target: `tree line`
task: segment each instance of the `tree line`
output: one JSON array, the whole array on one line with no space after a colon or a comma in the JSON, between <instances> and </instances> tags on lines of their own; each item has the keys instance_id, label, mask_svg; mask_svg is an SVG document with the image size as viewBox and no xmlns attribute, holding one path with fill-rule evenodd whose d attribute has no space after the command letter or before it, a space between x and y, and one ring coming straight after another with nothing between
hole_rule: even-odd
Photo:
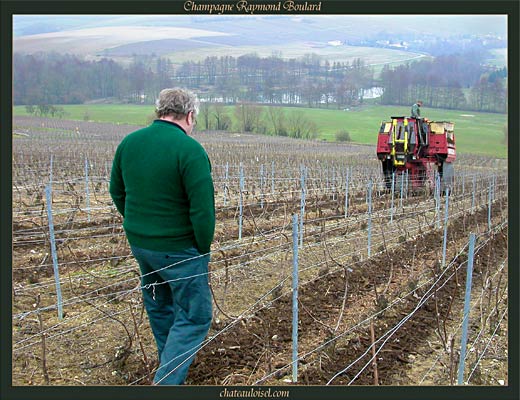
<instances>
[{"instance_id":1,"label":"tree line","mask_svg":"<svg viewBox=\"0 0 520 400\"><path fill-rule=\"evenodd\" d=\"M507 69L505 68L488 72L479 64L472 61L471 57L458 55L438 56L434 60L420 61L402 65L392 68L385 66L381 74L381 84L384 90L381 99L381 104L392 105L400 105L411 104L420 99L424 101L430 108L440 108L504 113L507 109Z\"/></svg>"},{"instance_id":2,"label":"tree line","mask_svg":"<svg viewBox=\"0 0 520 400\"><path fill-rule=\"evenodd\" d=\"M283 59L279 53L264 58L252 53L238 57L224 56L210 56L200 61L188 61L176 66L167 58L135 57L128 67L106 58L98 60L84 60L72 55L47 54L31 55L15 54L13 59L14 75L14 103L23 105L78 104L99 99L108 99L118 102L153 104L159 91L164 87L181 86L195 90L203 100L213 103L244 104L257 103L314 107L341 108L359 105L366 101L365 92L374 86L383 88L380 104L408 105L420 98L430 107L480 111L505 112L507 95L507 70L486 71L479 59L470 55L450 55L393 66L385 65L380 75L376 78L374 68L359 58L350 63L324 61L315 54L309 54L297 59Z\"/></svg>"},{"instance_id":3,"label":"tree line","mask_svg":"<svg viewBox=\"0 0 520 400\"><path fill-rule=\"evenodd\" d=\"M243 102L238 102L233 110L234 119L232 119L228 109L221 103L216 103L202 102L198 118L202 130L222 130L226 131L234 129L241 132L248 132L274 136L281 136L304 139L315 139L318 135L319 128L316 122L307 116L303 111L296 108L290 111L286 111L281 107L262 107L255 103ZM336 138L340 141L350 141L350 136L342 136Z\"/></svg>"}]
</instances>

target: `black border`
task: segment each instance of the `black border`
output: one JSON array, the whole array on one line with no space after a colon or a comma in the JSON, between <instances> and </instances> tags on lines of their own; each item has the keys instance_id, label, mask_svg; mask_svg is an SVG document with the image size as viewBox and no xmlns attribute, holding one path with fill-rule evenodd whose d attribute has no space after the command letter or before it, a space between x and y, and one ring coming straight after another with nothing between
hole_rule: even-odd
<instances>
[{"instance_id":1,"label":"black border","mask_svg":"<svg viewBox=\"0 0 520 400\"><path fill-rule=\"evenodd\" d=\"M109 399L120 398L141 400L151 398L155 400L177 398L204 399L219 398L222 387L215 386L173 387L117 387L113 386L65 387L13 387L11 383L11 360L12 330L11 308L12 214L12 78L12 15L20 14L187 14L183 9L183 1L167 0L50 1L28 1L0 0L0 30L1 34L0 57L1 94L0 167L0 220L1 288L0 293L1 309L0 350L1 355L0 398L6 400L17 399ZM510 245L519 242L518 229L520 224L518 188L520 183L519 152L519 125L518 121L519 99L519 5L518 0L496 1L481 0L423 1L416 0L384 1L365 0L349 1L322 0L322 10L313 14L508 14L509 109L508 123L510 135L508 139L509 199L509 265L514 267L509 269L509 314L509 387L415 387L305 386L272 387L272 390L289 389L291 399L312 399L322 397L333 399L345 398L356 399L467 399L519 399L519 350L518 309L519 301L518 246ZM233 387L232 389L249 389L249 387ZM214 0L204 2L219 3ZM265 3L274 0L261 0ZM307 0L314 3L320 0ZM294 0L299 3L305 0Z\"/></svg>"}]
</instances>

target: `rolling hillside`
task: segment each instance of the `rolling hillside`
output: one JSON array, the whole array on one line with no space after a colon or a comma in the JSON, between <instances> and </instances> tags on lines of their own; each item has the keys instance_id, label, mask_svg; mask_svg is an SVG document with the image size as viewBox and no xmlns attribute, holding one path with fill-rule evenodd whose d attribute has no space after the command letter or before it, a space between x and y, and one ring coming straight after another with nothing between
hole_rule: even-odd
<instances>
[{"instance_id":1,"label":"rolling hillside","mask_svg":"<svg viewBox=\"0 0 520 400\"><path fill-rule=\"evenodd\" d=\"M152 55L168 57L174 61L197 60L212 55L223 55L238 56L249 53L256 53L262 56L268 56L275 53L285 58L296 58L313 52L330 61L350 62L354 57L361 57L369 64L401 62L423 56L404 47L374 49L370 44L361 44L365 38L378 36L388 38L403 34L419 40L426 38L441 38L449 35L482 33L482 26L486 26L486 31L495 35L506 35L504 19L500 16L436 16L434 25L431 16L420 15L409 18L402 16L374 15L295 15L291 16L275 15L260 16L252 15L216 16L206 15L96 16L20 16L14 18L14 51L22 53L46 52L73 53L92 59L107 57L126 63L135 55ZM348 46L355 42L357 46Z\"/></svg>"}]
</instances>

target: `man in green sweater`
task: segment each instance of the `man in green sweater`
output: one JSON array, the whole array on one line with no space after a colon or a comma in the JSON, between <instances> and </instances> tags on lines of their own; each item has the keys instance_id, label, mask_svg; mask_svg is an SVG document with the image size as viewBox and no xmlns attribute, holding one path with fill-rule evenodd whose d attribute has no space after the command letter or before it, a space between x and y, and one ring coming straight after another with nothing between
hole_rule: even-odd
<instances>
[{"instance_id":1,"label":"man in green sweater","mask_svg":"<svg viewBox=\"0 0 520 400\"><path fill-rule=\"evenodd\" d=\"M111 173L110 194L118 210L124 218L123 226L133 254L140 265L143 299L157 346L160 363L154 378L154 384L178 385L184 383L189 367L207 334L211 323L212 313L211 293L208 284L208 270L209 254L215 226L214 191L209 158L201 145L189 136L195 126L199 103L195 93L182 89L165 89L160 92L156 109L157 119L149 126L131 133L124 138L116 150Z\"/></svg>"}]
</instances>

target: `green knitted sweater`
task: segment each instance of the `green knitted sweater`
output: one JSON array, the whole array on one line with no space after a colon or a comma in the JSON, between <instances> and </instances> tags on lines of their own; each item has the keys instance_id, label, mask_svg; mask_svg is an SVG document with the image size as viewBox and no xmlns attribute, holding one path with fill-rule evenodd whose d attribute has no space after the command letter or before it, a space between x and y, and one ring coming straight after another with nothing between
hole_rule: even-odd
<instances>
[{"instance_id":1,"label":"green knitted sweater","mask_svg":"<svg viewBox=\"0 0 520 400\"><path fill-rule=\"evenodd\" d=\"M181 127L176 124L162 120L155 120L151 125L127 135L117 148L113 162L110 185L110 193L115 205L124 218L123 226L130 244L145 249L159 251L174 251L181 250L194 246L203 254L209 252L215 229L214 190L212 181L210 161L203 147L195 140L187 135Z\"/></svg>"}]
</instances>

